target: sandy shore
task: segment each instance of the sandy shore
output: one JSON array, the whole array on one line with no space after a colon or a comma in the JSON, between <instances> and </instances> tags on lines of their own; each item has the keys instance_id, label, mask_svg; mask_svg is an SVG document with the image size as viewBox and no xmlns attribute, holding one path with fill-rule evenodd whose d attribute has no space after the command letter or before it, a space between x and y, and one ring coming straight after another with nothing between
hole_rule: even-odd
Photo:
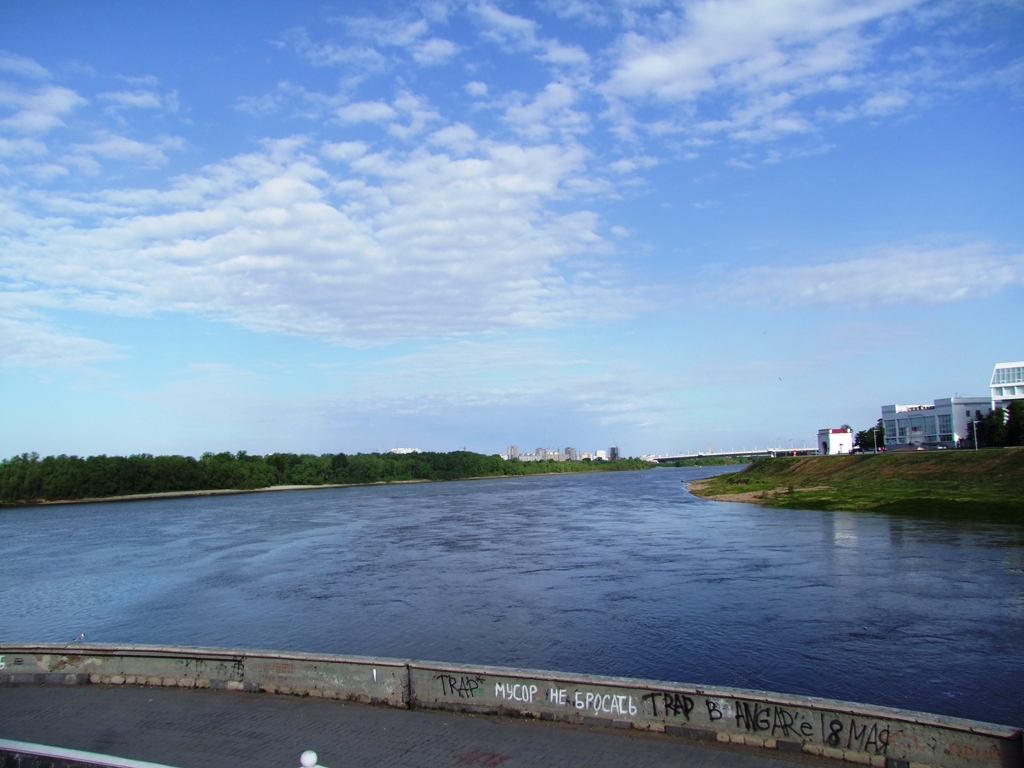
<instances>
[{"instance_id":1,"label":"sandy shore","mask_svg":"<svg viewBox=\"0 0 1024 768\"><path fill-rule=\"evenodd\" d=\"M687 490L701 498L718 501L740 502L766 504L767 502L766 498L775 495L778 491L769 491L743 492L734 494L722 495L714 495L703 492L708 484L710 479L702 479L693 481L687 485Z\"/></svg>"},{"instance_id":2,"label":"sandy shore","mask_svg":"<svg viewBox=\"0 0 1024 768\"><path fill-rule=\"evenodd\" d=\"M335 485L272 485L267 488L219 488L212 490L169 490L161 494L129 494L125 496L104 496L86 499L68 499L51 502L25 502L10 506L27 507L46 507L56 504L98 504L102 502L140 502L149 499L179 499L190 496L233 496L239 494L265 494L275 490L311 490L315 488L341 488L352 487L347 484L337 484ZM420 480L403 480L400 482L420 482ZM383 484L381 483L366 483L370 484Z\"/></svg>"},{"instance_id":3,"label":"sandy shore","mask_svg":"<svg viewBox=\"0 0 1024 768\"><path fill-rule=\"evenodd\" d=\"M780 495L790 494L790 487L780 487L770 490L764 490L740 492L732 494L722 494L714 495L703 492L712 478L699 479L688 484L687 489L695 495L709 500L760 504L764 505L769 504L772 499ZM829 490L829 486L813 486L792 489L795 491L803 491L807 492Z\"/></svg>"},{"instance_id":4,"label":"sandy shore","mask_svg":"<svg viewBox=\"0 0 1024 768\"><path fill-rule=\"evenodd\" d=\"M134 501L175 498L247 494L284 491L358 487L372 485L424 483L431 480L397 480L397 481L356 484L290 485L284 485L253 489L221 489L167 492L100 497L90 497L81 499L25 502L9 506L41 506L92 503L101 503L121 501Z\"/></svg>"},{"instance_id":5,"label":"sandy shore","mask_svg":"<svg viewBox=\"0 0 1024 768\"><path fill-rule=\"evenodd\" d=\"M334 488L348 488L387 485L486 480L519 477L532 477L558 475L569 475L578 473L566 473L552 472L529 475L494 475L443 480L418 479L383 481L368 483L323 484L319 485L284 485L253 489L219 489L135 494L63 500L46 500L0 504L0 508L10 508L129 501L139 501L174 498L231 495L301 490L310 490Z\"/></svg>"},{"instance_id":6,"label":"sandy shore","mask_svg":"<svg viewBox=\"0 0 1024 768\"><path fill-rule=\"evenodd\" d=\"M307 485L284 485L253 489L222 489L164 492L62 500L45 500L0 504L0 509L24 507L128 501L141 501L158 499L246 494L283 491L362 487L384 485L490 480L519 477L534 477L560 475L569 476L583 473L569 472L550 472L525 475L492 475L444 480L415 479L405 480L379 481L371 483L358 483ZM594 473L607 470L589 470ZM618 470L622 471L645 471L643 470Z\"/></svg>"}]
</instances>

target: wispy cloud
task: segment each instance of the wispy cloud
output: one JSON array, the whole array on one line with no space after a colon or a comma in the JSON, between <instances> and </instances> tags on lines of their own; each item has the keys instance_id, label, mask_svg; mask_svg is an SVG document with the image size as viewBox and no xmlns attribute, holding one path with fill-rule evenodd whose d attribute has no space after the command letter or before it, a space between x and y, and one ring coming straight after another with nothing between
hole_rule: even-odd
<instances>
[{"instance_id":1,"label":"wispy cloud","mask_svg":"<svg viewBox=\"0 0 1024 768\"><path fill-rule=\"evenodd\" d=\"M46 86L35 89L23 89L0 83L0 109L12 110L13 114L0 119L0 130L21 133L45 133L64 124L63 117L88 102L71 89L57 86Z\"/></svg>"},{"instance_id":2,"label":"wispy cloud","mask_svg":"<svg viewBox=\"0 0 1024 768\"><path fill-rule=\"evenodd\" d=\"M116 346L102 341L60 331L45 321L30 321L0 316L0 368L9 367L73 369L115 359L124 353Z\"/></svg>"},{"instance_id":3,"label":"wispy cloud","mask_svg":"<svg viewBox=\"0 0 1024 768\"><path fill-rule=\"evenodd\" d=\"M724 134L740 141L765 141L816 130L821 120L858 116L876 117L906 110L916 101L911 86L921 88L924 81L936 75L937 60L922 53L888 59L885 45L915 22L926 25L928 21L914 17L924 0L811 0L782 0L742 0L726 5L714 0L690 0L674 11L661 12L639 29L623 32L615 47L613 70L600 87L611 103L610 114L620 121L625 131L636 129L634 113L639 105L652 105L668 111L680 129L696 135ZM845 101L846 107L835 109L835 100Z\"/></svg>"},{"instance_id":4,"label":"wispy cloud","mask_svg":"<svg viewBox=\"0 0 1024 768\"><path fill-rule=\"evenodd\" d=\"M116 112L131 109L145 109L164 110L168 112L176 112L179 106L177 92L173 91L162 94L152 89L138 89L130 91L119 91L105 92L98 94L97 99L108 104L107 109Z\"/></svg>"},{"instance_id":5,"label":"wispy cloud","mask_svg":"<svg viewBox=\"0 0 1024 768\"><path fill-rule=\"evenodd\" d=\"M93 156L105 159L131 163L144 168L153 168L166 165L168 161L166 150L182 150L186 143L179 137L162 137L156 142L146 142L107 132L100 132L90 142L73 145L73 149L78 155L88 157Z\"/></svg>"},{"instance_id":6,"label":"wispy cloud","mask_svg":"<svg viewBox=\"0 0 1024 768\"><path fill-rule=\"evenodd\" d=\"M0 71L34 79L45 79L50 77L49 71L33 59L8 51L0 50Z\"/></svg>"},{"instance_id":7,"label":"wispy cloud","mask_svg":"<svg viewBox=\"0 0 1024 768\"><path fill-rule=\"evenodd\" d=\"M856 258L811 265L755 267L743 270L720 291L719 297L735 302L773 305L782 309L806 305L830 305L840 307L881 307L911 304L935 305L989 296L1008 287L1024 285L1024 253L1009 251L984 242L950 246L898 245L874 249Z\"/></svg>"},{"instance_id":8,"label":"wispy cloud","mask_svg":"<svg viewBox=\"0 0 1024 768\"><path fill-rule=\"evenodd\" d=\"M381 70L387 61L377 50L370 46L365 45L343 46L328 42L318 43L312 41L304 28L294 28L282 36L281 44L292 49L303 59L313 66L322 67L341 65L357 65L369 71Z\"/></svg>"},{"instance_id":9,"label":"wispy cloud","mask_svg":"<svg viewBox=\"0 0 1024 768\"><path fill-rule=\"evenodd\" d=\"M265 151L236 158L177 181L173 191L137 190L70 200L55 193L40 199L47 210L74 216L77 223L34 216L13 198L4 199L1 215L20 218L33 233L18 241L3 269L9 279L55 289L73 288L72 305L89 311L133 313L175 309L223 318L252 329L318 336L357 343L514 327L531 327L571 322L612 303L629 312L629 293L602 280L591 262L588 276L568 268L570 258L588 253L594 259L610 249L597 233L598 216L586 210L557 214L545 209L549 201L573 199L572 182L585 171L586 154L577 147L553 145L523 147L464 136L470 155L459 159L419 148L404 154L366 152L361 144L327 144L323 153L349 165L342 181L324 169L299 139L268 143ZM157 160L156 150L111 136L87 148Z\"/></svg>"}]
</instances>

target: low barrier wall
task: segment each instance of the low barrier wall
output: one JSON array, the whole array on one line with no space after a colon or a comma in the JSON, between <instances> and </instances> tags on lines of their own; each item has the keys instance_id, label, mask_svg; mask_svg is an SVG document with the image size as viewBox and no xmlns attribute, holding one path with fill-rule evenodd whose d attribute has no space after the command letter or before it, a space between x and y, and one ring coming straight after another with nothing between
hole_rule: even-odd
<instances>
[{"instance_id":1,"label":"low barrier wall","mask_svg":"<svg viewBox=\"0 0 1024 768\"><path fill-rule=\"evenodd\" d=\"M898 709L749 690L499 667L456 665L395 659L236 650L143 646L0 644L0 684L130 684L270 692L352 700L403 708L419 707L525 716L585 724L658 731L695 739L738 743L772 749L798 751L883 768L1024 768L1020 729Z\"/></svg>"}]
</instances>

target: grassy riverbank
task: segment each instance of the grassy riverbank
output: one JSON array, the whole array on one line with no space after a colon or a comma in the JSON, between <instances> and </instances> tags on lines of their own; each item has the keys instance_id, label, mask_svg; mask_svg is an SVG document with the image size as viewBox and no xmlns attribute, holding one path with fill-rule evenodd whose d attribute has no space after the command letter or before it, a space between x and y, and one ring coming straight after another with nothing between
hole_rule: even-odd
<instances>
[{"instance_id":1,"label":"grassy riverbank","mask_svg":"<svg viewBox=\"0 0 1024 768\"><path fill-rule=\"evenodd\" d=\"M893 513L980 519L1010 520L1024 523L1024 447L976 451L952 451L885 453L876 455L785 457L758 460L742 471L694 482L689 489L697 495L717 500L753 502L777 507L875 511Z\"/></svg>"},{"instance_id":2,"label":"grassy riverbank","mask_svg":"<svg viewBox=\"0 0 1024 768\"><path fill-rule=\"evenodd\" d=\"M156 456L145 454L126 456L50 456L42 458L35 454L25 454L0 461L0 505L110 498L136 497L153 494L184 494L217 491L257 490L285 486L359 485L394 482L451 480L490 477L644 469L654 465L638 459L561 462L552 461L524 462L465 451L400 454L338 454L308 455L286 454L251 455L244 452L205 453L199 459L189 456Z\"/></svg>"}]
</instances>

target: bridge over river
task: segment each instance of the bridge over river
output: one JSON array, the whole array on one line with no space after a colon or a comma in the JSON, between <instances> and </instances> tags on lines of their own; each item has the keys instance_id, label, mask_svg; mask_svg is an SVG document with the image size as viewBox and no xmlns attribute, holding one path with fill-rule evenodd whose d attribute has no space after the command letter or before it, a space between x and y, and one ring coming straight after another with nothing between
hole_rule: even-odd
<instances>
[{"instance_id":1,"label":"bridge over river","mask_svg":"<svg viewBox=\"0 0 1024 768\"><path fill-rule=\"evenodd\" d=\"M683 460L696 460L708 458L751 458L764 457L816 455L817 451L815 447L802 447L800 448L768 448L761 450L752 450L709 452L703 452L662 456L652 456L646 458L657 463L670 463Z\"/></svg>"}]
</instances>

